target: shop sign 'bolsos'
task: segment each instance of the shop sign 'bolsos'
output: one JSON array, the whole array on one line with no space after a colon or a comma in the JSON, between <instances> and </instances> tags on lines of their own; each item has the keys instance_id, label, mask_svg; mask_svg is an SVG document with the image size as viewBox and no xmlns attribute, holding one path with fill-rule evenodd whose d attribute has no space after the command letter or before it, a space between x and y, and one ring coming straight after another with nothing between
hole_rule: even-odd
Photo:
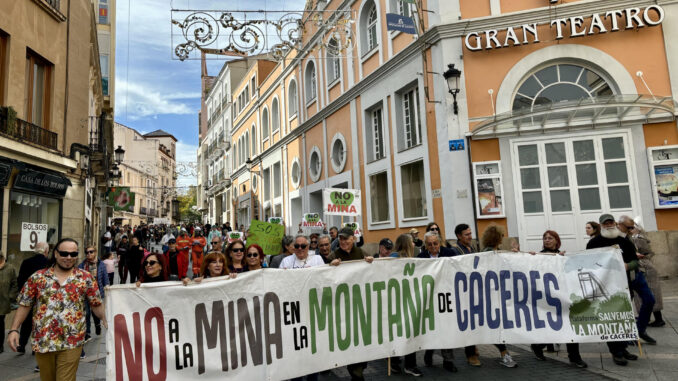
<instances>
[{"instance_id":1,"label":"shop sign 'bolsos'","mask_svg":"<svg viewBox=\"0 0 678 381\"><path fill-rule=\"evenodd\" d=\"M590 16L590 25L586 25L585 16L577 16L555 19L550 22L550 26L556 30L555 40L565 39L566 33L569 38L583 37L589 35L602 34L610 32L661 25L666 13L660 5L651 5L644 9L636 7L599 13L595 13ZM524 45L540 42L538 23L529 23L514 27L509 27L502 30L494 29L481 32L472 32L465 36L465 47L472 51L478 51ZM503 36L502 42L498 36Z\"/></svg>"}]
</instances>

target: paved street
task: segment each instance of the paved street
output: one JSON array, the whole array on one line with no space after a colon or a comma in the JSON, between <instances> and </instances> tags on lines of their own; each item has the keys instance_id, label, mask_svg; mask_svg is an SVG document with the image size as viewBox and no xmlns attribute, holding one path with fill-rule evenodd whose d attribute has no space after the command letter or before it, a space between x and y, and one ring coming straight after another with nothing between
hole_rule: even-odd
<instances>
[{"instance_id":1,"label":"paved street","mask_svg":"<svg viewBox=\"0 0 678 381\"><path fill-rule=\"evenodd\" d=\"M529 350L529 346L509 346L509 350L519 366L514 369L507 369L500 365L497 350L492 346L479 346L483 366L479 368L470 367L463 360L463 349L455 350L456 364L460 371L451 377L467 380L489 380L510 378L524 380L578 380L576 381L614 379L618 380L673 381L678 378L678 278L662 281L664 292L664 315L667 325L662 328L649 328L649 334L658 340L658 346L642 346L643 357L625 367L614 366L605 344L585 344L581 346L582 357L590 366L585 370L570 367L564 349L556 354L545 354L549 359L545 362L537 361ZM39 379L39 374L32 371L35 365L33 356L29 355L18 356L6 347L5 353L0 354L0 381L26 381ZM103 338L95 338L85 346L86 358L81 361L78 371L78 380L105 380L105 343ZM371 361L365 373L367 380L390 380L394 381L412 379L407 375L397 375L387 376L386 360ZM442 369L442 359L438 351L434 356L434 367L423 366L423 352L419 352L418 363L426 379L433 380L450 379L450 373ZM345 368L340 368L321 375L320 381L350 380ZM633 353L639 354L638 347L628 349Z\"/></svg>"}]
</instances>

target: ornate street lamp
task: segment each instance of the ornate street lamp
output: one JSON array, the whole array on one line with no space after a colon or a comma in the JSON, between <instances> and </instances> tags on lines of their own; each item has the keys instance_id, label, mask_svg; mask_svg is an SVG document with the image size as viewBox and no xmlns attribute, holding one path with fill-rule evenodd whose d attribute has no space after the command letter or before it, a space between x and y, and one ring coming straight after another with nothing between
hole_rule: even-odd
<instances>
[{"instance_id":1,"label":"ornate street lamp","mask_svg":"<svg viewBox=\"0 0 678 381\"><path fill-rule=\"evenodd\" d=\"M448 89L449 93L453 96L454 100L453 105L454 110L454 114L458 114L457 94L460 92L460 78L462 73L460 70L456 69L454 64L448 64L448 70L442 74L447 81Z\"/></svg>"},{"instance_id":2,"label":"ornate street lamp","mask_svg":"<svg viewBox=\"0 0 678 381\"><path fill-rule=\"evenodd\" d=\"M124 157L125 150L119 145L114 151L115 162L119 164L123 161Z\"/></svg>"}]
</instances>

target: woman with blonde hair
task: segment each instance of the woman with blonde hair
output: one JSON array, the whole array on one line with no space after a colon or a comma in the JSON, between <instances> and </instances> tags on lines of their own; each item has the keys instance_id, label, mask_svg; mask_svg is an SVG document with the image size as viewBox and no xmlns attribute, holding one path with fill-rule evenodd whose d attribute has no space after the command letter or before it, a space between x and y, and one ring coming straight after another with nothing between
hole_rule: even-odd
<instances>
[{"instance_id":1,"label":"woman with blonde hair","mask_svg":"<svg viewBox=\"0 0 678 381\"><path fill-rule=\"evenodd\" d=\"M413 239L411 234L402 234L396 238L394 247L394 251L391 255L391 257L408 258L414 258L414 244Z\"/></svg>"},{"instance_id":2,"label":"woman with blonde hair","mask_svg":"<svg viewBox=\"0 0 678 381\"><path fill-rule=\"evenodd\" d=\"M226 256L219 251L210 251L203 259L200 270L200 276L194 279L193 282L200 283L203 279L229 275L233 278L235 278L236 273L230 273L227 264ZM184 285L190 284L191 280L187 277L182 280Z\"/></svg>"}]
</instances>

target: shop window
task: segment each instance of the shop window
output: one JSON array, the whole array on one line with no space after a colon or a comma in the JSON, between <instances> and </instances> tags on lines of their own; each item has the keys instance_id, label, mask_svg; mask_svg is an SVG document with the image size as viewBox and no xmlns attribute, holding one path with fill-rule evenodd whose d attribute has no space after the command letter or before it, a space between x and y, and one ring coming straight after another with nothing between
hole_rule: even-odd
<instances>
[{"instance_id":1,"label":"shop window","mask_svg":"<svg viewBox=\"0 0 678 381\"><path fill-rule=\"evenodd\" d=\"M425 217L427 214L427 206L426 191L424 173L425 173L423 161L417 161L412 163L404 165L400 167L401 175L401 182L403 209L403 218L408 219Z\"/></svg>"},{"instance_id":2,"label":"shop window","mask_svg":"<svg viewBox=\"0 0 678 381\"><path fill-rule=\"evenodd\" d=\"M317 96L317 76L314 62L310 61L306 66L304 82L305 82L306 102L308 104L315 100Z\"/></svg>"},{"instance_id":3,"label":"shop window","mask_svg":"<svg viewBox=\"0 0 678 381\"><path fill-rule=\"evenodd\" d=\"M375 174L369 176L370 191L370 220L372 224L387 222L390 220L390 212L388 192L389 187L387 171Z\"/></svg>"},{"instance_id":4,"label":"shop window","mask_svg":"<svg viewBox=\"0 0 678 381\"><path fill-rule=\"evenodd\" d=\"M611 87L603 77L590 68L571 64L556 64L541 69L527 77L520 86L514 99L513 106L513 111L531 110L535 107L568 101L574 101L586 99L594 100L598 97L614 95ZM587 111L579 111L576 116L585 116ZM593 110L587 112L592 115Z\"/></svg>"},{"instance_id":5,"label":"shop window","mask_svg":"<svg viewBox=\"0 0 678 381\"><path fill-rule=\"evenodd\" d=\"M11 191L10 195L8 225L7 248L8 258L16 258L14 264L20 265L22 260L33 255L32 251L26 252L21 250L21 243L22 223L32 223L47 224L48 226L46 242L52 247L60 239L61 204L62 200L58 199L16 191Z\"/></svg>"},{"instance_id":6,"label":"shop window","mask_svg":"<svg viewBox=\"0 0 678 381\"><path fill-rule=\"evenodd\" d=\"M52 64L29 49L27 51L26 97L26 114L29 122L44 128L49 129L49 104L51 96L50 92L51 77L53 68Z\"/></svg>"}]
</instances>

